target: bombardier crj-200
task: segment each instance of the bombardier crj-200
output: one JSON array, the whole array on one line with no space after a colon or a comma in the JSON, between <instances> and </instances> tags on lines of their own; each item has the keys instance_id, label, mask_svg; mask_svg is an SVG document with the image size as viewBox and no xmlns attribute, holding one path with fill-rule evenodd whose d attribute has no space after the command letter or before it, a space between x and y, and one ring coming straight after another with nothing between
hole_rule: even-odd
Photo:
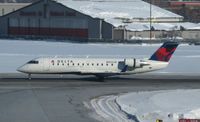
<instances>
[{"instance_id":1,"label":"bombardier crj-200","mask_svg":"<svg viewBox=\"0 0 200 122\"><path fill-rule=\"evenodd\" d=\"M100 79L104 79L104 77L112 76L117 75L127 75L132 74L143 73L157 70L162 69L168 66L170 58L175 51L179 43L175 42L166 42L148 59L142 59L128 58L122 59L100 58L70 58L72 57L60 58L55 57L53 58L48 57L46 58L37 58L30 61L25 64L17 69L19 71L25 73L27 73L30 79L31 79L31 74L69 74L90 75L94 75Z\"/></svg>"}]
</instances>

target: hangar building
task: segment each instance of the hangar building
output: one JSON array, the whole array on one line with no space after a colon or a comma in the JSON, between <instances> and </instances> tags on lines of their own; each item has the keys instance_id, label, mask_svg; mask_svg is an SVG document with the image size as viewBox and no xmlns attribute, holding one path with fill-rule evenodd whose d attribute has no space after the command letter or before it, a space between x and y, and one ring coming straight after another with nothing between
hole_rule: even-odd
<instances>
[{"instance_id":1,"label":"hangar building","mask_svg":"<svg viewBox=\"0 0 200 122\"><path fill-rule=\"evenodd\" d=\"M52 37L65 37L69 39L81 39L79 38L88 39L112 39L113 37L112 30L113 32L113 25L110 24L99 18L94 18L85 14L70 8L58 2L51 0L41 0L32 4L0 17L0 35L3 36L19 36Z\"/></svg>"},{"instance_id":2,"label":"hangar building","mask_svg":"<svg viewBox=\"0 0 200 122\"><path fill-rule=\"evenodd\" d=\"M10 37L47 38L75 39L80 40L114 40L129 40L136 36L139 30L139 36L143 37L143 35L150 36L150 34L145 32L148 31L153 27L156 30L162 31L164 30L169 31L176 27L178 23L182 22L183 17L166 10L153 5L152 6L152 15L150 18L150 4L145 2L141 0L100 0L41 0L36 2L17 10L4 15L0 17L0 37ZM153 22L151 27L149 23L151 19L152 23ZM162 37L162 32L158 35Z\"/></svg>"}]
</instances>

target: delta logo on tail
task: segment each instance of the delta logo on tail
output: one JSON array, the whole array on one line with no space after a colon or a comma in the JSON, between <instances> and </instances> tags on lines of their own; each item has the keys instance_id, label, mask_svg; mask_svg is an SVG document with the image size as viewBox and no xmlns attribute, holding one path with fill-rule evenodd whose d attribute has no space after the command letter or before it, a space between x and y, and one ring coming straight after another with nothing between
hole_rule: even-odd
<instances>
[{"instance_id":1,"label":"delta logo on tail","mask_svg":"<svg viewBox=\"0 0 200 122\"><path fill-rule=\"evenodd\" d=\"M170 59L172 55L175 51L178 45L178 43L176 42L167 42L165 43L153 54L149 60L161 61L168 62Z\"/></svg>"}]
</instances>

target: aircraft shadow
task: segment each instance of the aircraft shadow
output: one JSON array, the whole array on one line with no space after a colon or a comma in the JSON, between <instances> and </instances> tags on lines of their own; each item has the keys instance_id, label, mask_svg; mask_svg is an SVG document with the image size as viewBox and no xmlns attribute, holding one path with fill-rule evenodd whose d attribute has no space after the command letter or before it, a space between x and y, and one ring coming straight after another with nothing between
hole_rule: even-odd
<instances>
[{"instance_id":1,"label":"aircraft shadow","mask_svg":"<svg viewBox=\"0 0 200 122\"><path fill-rule=\"evenodd\" d=\"M162 83L169 82L199 82L200 84L200 79L187 79L173 78L169 79L165 78L135 78L117 77L119 76L112 77L108 77L102 80L92 76L88 76L90 77L76 77L70 78L72 77L55 78L48 78L41 77L43 78L37 77L33 77L32 79L16 77L10 78L0 78L0 82L26 82L24 81L31 82L125 82L123 83L128 82L164 82Z\"/></svg>"}]
</instances>

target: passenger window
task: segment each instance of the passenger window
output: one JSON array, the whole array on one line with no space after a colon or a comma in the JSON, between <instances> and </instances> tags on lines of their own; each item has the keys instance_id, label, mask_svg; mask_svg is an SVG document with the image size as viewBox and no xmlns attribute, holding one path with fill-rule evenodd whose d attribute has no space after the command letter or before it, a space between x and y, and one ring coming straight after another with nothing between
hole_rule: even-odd
<instances>
[{"instance_id":1,"label":"passenger window","mask_svg":"<svg viewBox=\"0 0 200 122\"><path fill-rule=\"evenodd\" d=\"M62 60L60 61L63 66L64 66L64 61Z\"/></svg>"},{"instance_id":2,"label":"passenger window","mask_svg":"<svg viewBox=\"0 0 200 122\"><path fill-rule=\"evenodd\" d=\"M84 66L84 63L82 63L82 66Z\"/></svg>"},{"instance_id":3,"label":"passenger window","mask_svg":"<svg viewBox=\"0 0 200 122\"><path fill-rule=\"evenodd\" d=\"M98 66L99 66L98 62L97 65Z\"/></svg>"},{"instance_id":4,"label":"passenger window","mask_svg":"<svg viewBox=\"0 0 200 122\"><path fill-rule=\"evenodd\" d=\"M110 65L113 66L113 64Z\"/></svg>"},{"instance_id":5,"label":"passenger window","mask_svg":"<svg viewBox=\"0 0 200 122\"><path fill-rule=\"evenodd\" d=\"M93 62L92 65L93 66L94 66Z\"/></svg>"},{"instance_id":6,"label":"passenger window","mask_svg":"<svg viewBox=\"0 0 200 122\"><path fill-rule=\"evenodd\" d=\"M105 65L108 66L108 64Z\"/></svg>"},{"instance_id":7,"label":"passenger window","mask_svg":"<svg viewBox=\"0 0 200 122\"><path fill-rule=\"evenodd\" d=\"M77 65L79 66L79 62Z\"/></svg>"},{"instance_id":8,"label":"passenger window","mask_svg":"<svg viewBox=\"0 0 200 122\"><path fill-rule=\"evenodd\" d=\"M89 66L89 63L87 63L87 66Z\"/></svg>"},{"instance_id":9,"label":"passenger window","mask_svg":"<svg viewBox=\"0 0 200 122\"><path fill-rule=\"evenodd\" d=\"M59 65L60 61L61 60L57 60L57 65Z\"/></svg>"},{"instance_id":10,"label":"passenger window","mask_svg":"<svg viewBox=\"0 0 200 122\"><path fill-rule=\"evenodd\" d=\"M100 65L103 66L103 63Z\"/></svg>"},{"instance_id":11,"label":"passenger window","mask_svg":"<svg viewBox=\"0 0 200 122\"><path fill-rule=\"evenodd\" d=\"M54 60L52 60L51 63L53 66L55 64Z\"/></svg>"}]
</instances>

